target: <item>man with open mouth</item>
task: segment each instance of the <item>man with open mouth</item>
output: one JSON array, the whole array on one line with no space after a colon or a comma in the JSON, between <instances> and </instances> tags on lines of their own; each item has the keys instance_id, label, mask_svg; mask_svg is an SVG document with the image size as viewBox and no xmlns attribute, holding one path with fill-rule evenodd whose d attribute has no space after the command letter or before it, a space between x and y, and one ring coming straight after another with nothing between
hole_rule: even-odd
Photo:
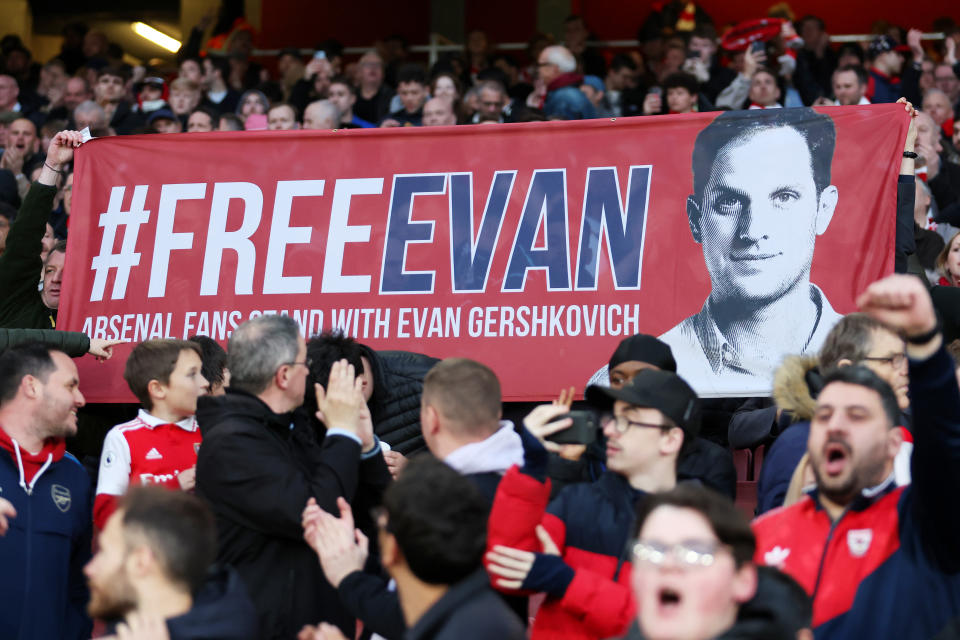
<instances>
[{"instance_id":1,"label":"man with open mouth","mask_svg":"<svg viewBox=\"0 0 960 640\"><path fill-rule=\"evenodd\" d=\"M912 276L894 275L872 284L856 301L862 310L904 336L909 367L909 393L913 415L912 485L897 487L893 464L904 436L896 427L901 409L895 391L873 371L863 366L841 367L826 375L814 412L807 449L816 480L816 487L797 503L764 515L753 523L757 541L755 562L778 567L794 577L813 597L813 621L816 638L931 638L955 627L960 616L960 520L951 504L960 489L960 397L952 359L944 348L939 322L925 286Z\"/></svg>"}]
</instances>

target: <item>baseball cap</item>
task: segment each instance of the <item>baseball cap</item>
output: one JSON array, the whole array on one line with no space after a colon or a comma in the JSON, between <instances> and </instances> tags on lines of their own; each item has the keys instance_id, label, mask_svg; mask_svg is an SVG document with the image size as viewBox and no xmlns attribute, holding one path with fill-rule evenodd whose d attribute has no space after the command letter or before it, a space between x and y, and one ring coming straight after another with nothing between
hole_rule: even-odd
<instances>
[{"instance_id":1,"label":"baseball cap","mask_svg":"<svg viewBox=\"0 0 960 640\"><path fill-rule=\"evenodd\" d=\"M174 121L178 119L176 115L169 109L165 108L155 110L148 118L146 123L151 126L156 120L163 119Z\"/></svg>"},{"instance_id":2,"label":"baseball cap","mask_svg":"<svg viewBox=\"0 0 960 640\"><path fill-rule=\"evenodd\" d=\"M623 362L636 361L647 363L655 366L662 370L676 372L677 365L669 345L650 335L644 334L636 334L621 341L609 360L609 368L612 369Z\"/></svg>"},{"instance_id":3,"label":"baseball cap","mask_svg":"<svg viewBox=\"0 0 960 640\"><path fill-rule=\"evenodd\" d=\"M695 392L681 377L670 371L645 369L638 372L630 384L619 389L597 385L588 386L585 395L587 402L603 410L611 409L615 400L620 400L634 406L657 409L680 427L688 439L694 437L699 433L700 421L699 400Z\"/></svg>"},{"instance_id":4,"label":"baseball cap","mask_svg":"<svg viewBox=\"0 0 960 640\"><path fill-rule=\"evenodd\" d=\"M603 82L598 76L592 75L585 75L582 81L582 84L588 85L598 92L602 92L606 91L605 86Z\"/></svg>"},{"instance_id":5,"label":"baseball cap","mask_svg":"<svg viewBox=\"0 0 960 640\"><path fill-rule=\"evenodd\" d=\"M165 84L163 79L155 76L146 77L135 85L135 89L138 93L144 86L154 86L162 90Z\"/></svg>"},{"instance_id":6,"label":"baseball cap","mask_svg":"<svg viewBox=\"0 0 960 640\"><path fill-rule=\"evenodd\" d=\"M888 51L894 51L905 52L910 50L909 46L903 45L898 45L894 39L887 35L878 35L871 42L868 48L868 57L872 59Z\"/></svg>"}]
</instances>

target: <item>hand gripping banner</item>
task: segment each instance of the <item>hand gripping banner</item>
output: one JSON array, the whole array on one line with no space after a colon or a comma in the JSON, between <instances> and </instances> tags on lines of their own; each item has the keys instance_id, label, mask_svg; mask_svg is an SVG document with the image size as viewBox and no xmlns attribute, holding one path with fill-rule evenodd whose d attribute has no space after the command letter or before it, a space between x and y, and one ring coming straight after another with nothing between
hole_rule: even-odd
<instances>
[{"instance_id":1,"label":"hand gripping banner","mask_svg":"<svg viewBox=\"0 0 960 640\"><path fill-rule=\"evenodd\" d=\"M620 339L642 331L670 343L681 374L703 395L752 395L769 393L773 372L787 353L816 353L828 331L868 283L893 271L897 179L908 118L899 104L862 107L763 110L565 122L414 129L214 133L113 137L90 141L77 151L74 199L59 328L132 341L206 334L225 344L233 328L252 316L278 313L293 316L307 336L336 328L377 349L397 349L478 359L497 371L507 400L551 399L563 386L582 386L604 366ZM128 346L107 363L80 360L83 391L94 402L131 400L121 375Z\"/></svg>"}]
</instances>

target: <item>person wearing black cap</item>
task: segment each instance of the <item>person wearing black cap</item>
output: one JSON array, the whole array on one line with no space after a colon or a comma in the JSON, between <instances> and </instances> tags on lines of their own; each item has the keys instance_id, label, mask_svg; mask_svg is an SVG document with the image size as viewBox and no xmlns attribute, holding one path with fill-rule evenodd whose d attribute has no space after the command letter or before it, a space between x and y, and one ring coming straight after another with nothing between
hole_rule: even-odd
<instances>
[{"instance_id":1,"label":"person wearing black cap","mask_svg":"<svg viewBox=\"0 0 960 640\"><path fill-rule=\"evenodd\" d=\"M167 91L163 78L155 76L145 78L134 85L134 91L137 98L137 104L135 108L142 113L147 114L162 108L166 105L165 99Z\"/></svg>"},{"instance_id":2,"label":"person wearing black cap","mask_svg":"<svg viewBox=\"0 0 960 640\"><path fill-rule=\"evenodd\" d=\"M147 120L148 127L155 133L179 133L183 131L181 120L169 109L163 108L155 110L151 113Z\"/></svg>"},{"instance_id":3,"label":"person wearing black cap","mask_svg":"<svg viewBox=\"0 0 960 640\"><path fill-rule=\"evenodd\" d=\"M895 103L902 93L899 76L903 68L905 60L900 47L889 35L878 35L870 44L868 50L868 56L870 60L869 79L866 96L872 103Z\"/></svg>"},{"instance_id":4,"label":"person wearing black cap","mask_svg":"<svg viewBox=\"0 0 960 640\"><path fill-rule=\"evenodd\" d=\"M662 370L676 373L677 365L670 346L655 337L645 334L636 334L623 340L611 356L608 366L594 374L589 384L608 385L613 388L620 388L630 383L638 372L647 369ZM704 438L696 437L687 448L678 463L678 479L683 480L696 480L733 499L736 491L736 474L731 455L725 448ZM570 465L551 458L550 475L552 480L569 480L571 474ZM585 464L589 464L589 457L592 451L588 449Z\"/></svg>"},{"instance_id":5,"label":"person wearing black cap","mask_svg":"<svg viewBox=\"0 0 960 640\"><path fill-rule=\"evenodd\" d=\"M627 542L633 532L636 510L651 493L670 490L677 484L677 459L699 430L699 402L695 393L685 381L672 372L646 369L637 372L630 384L618 389L594 386L587 388L587 401L610 414L602 422L607 441L607 471L594 483L569 485L547 506L550 484L546 479L548 453L541 442L525 428L520 430L524 446L524 467L513 466L502 478L489 519L487 565L494 587L509 593L545 592L547 596L534 622L532 638L600 638L623 634L636 612L629 584ZM568 411L564 405L544 405L534 410L525 423L545 423ZM555 431L570 427L570 417L555 421Z\"/></svg>"}]
</instances>

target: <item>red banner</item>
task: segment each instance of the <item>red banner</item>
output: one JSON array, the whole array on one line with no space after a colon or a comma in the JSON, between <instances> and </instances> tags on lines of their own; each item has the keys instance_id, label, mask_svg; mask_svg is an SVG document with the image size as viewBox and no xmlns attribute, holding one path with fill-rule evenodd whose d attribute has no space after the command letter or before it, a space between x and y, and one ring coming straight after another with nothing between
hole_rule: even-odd
<instances>
[{"instance_id":1,"label":"red banner","mask_svg":"<svg viewBox=\"0 0 960 640\"><path fill-rule=\"evenodd\" d=\"M96 139L79 148L60 328L137 342L150 338L208 334L224 344L235 326L258 314L283 313L295 318L308 336L337 326L376 349L399 349L482 360L498 372L507 400L550 399L566 384L582 387L624 337L640 332L662 336L673 348L681 374L705 395L744 395L768 392L771 373L785 353L815 351L839 314L853 310L853 299L870 282L892 271L897 177L908 120L900 105L776 110L567 122L418 129L187 134ZM131 400L121 375L128 346L107 363L80 360L84 394L93 402Z\"/></svg>"}]
</instances>

